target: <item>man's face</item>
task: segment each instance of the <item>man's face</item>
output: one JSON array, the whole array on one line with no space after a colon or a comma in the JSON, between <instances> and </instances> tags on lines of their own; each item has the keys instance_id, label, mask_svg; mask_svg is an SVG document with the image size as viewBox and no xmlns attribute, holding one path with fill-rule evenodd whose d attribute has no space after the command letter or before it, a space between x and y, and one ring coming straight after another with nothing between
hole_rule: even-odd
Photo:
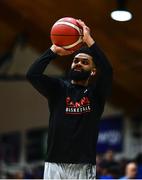
<instances>
[{"instance_id":1,"label":"man's face","mask_svg":"<svg viewBox=\"0 0 142 180\"><path fill-rule=\"evenodd\" d=\"M135 178L137 173L137 165L135 163L131 163L127 165L126 171L126 175L130 178Z\"/></svg>"},{"instance_id":2,"label":"man's face","mask_svg":"<svg viewBox=\"0 0 142 180\"><path fill-rule=\"evenodd\" d=\"M114 155L114 154L112 150L108 150L105 155L106 160L111 161L113 161Z\"/></svg>"},{"instance_id":3,"label":"man's face","mask_svg":"<svg viewBox=\"0 0 142 180\"><path fill-rule=\"evenodd\" d=\"M85 80L89 78L91 76L89 75L94 75L95 69L93 62L93 60L91 56L87 54L83 53L81 53L77 54L74 58L71 66L71 70L70 74L72 79L75 80Z\"/></svg>"}]
</instances>

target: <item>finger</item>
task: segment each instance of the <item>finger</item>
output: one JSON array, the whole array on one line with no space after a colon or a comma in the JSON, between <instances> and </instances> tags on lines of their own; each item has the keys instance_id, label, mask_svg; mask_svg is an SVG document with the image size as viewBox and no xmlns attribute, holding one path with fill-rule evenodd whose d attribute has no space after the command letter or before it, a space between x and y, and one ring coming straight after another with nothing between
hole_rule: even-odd
<instances>
[{"instance_id":1,"label":"finger","mask_svg":"<svg viewBox=\"0 0 142 180\"><path fill-rule=\"evenodd\" d=\"M74 52L75 51L71 50L67 53L71 54L74 53Z\"/></svg>"},{"instance_id":2,"label":"finger","mask_svg":"<svg viewBox=\"0 0 142 180\"><path fill-rule=\"evenodd\" d=\"M71 50L66 50L64 51L66 55L69 55L73 53L75 51Z\"/></svg>"},{"instance_id":3,"label":"finger","mask_svg":"<svg viewBox=\"0 0 142 180\"><path fill-rule=\"evenodd\" d=\"M79 21L82 25L86 26L85 25L84 20L83 22L80 18Z\"/></svg>"},{"instance_id":4,"label":"finger","mask_svg":"<svg viewBox=\"0 0 142 180\"><path fill-rule=\"evenodd\" d=\"M79 20L76 21L82 26L82 27L86 25L85 24L83 21L79 19Z\"/></svg>"},{"instance_id":5,"label":"finger","mask_svg":"<svg viewBox=\"0 0 142 180\"><path fill-rule=\"evenodd\" d=\"M88 32L90 29L90 28L86 26L85 27L85 28Z\"/></svg>"}]
</instances>

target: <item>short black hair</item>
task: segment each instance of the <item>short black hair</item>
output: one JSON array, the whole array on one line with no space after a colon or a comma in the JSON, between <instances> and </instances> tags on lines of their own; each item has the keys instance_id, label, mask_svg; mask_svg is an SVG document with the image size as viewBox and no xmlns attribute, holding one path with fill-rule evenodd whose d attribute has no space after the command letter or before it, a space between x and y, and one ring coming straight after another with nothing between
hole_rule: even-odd
<instances>
[{"instance_id":1,"label":"short black hair","mask_svg":"<svg viewBox=\"0 0 142 180\"><path fill-rule=\"evenodd\" d=\"M83 46L83 47L76 51L74 55L75 56L80 53L84 53L90 55L93 59L93 54L89 48L88 46Z\"/></svg>"},{"instance_id":2,"label":"short black hair","mask_svg":"<svg viewBox=\"0 0 142 180\"><path fill-rule=\"evenodd\" d=\"M89 47L88 46L84 46L82 47L74 53L74 57L78 54L80 53L84 53L90 55L92 58L93 60L93 54ZM94 67L96 67L96 65L94 61L93 62Z\"/></svg>"}]
</instances>

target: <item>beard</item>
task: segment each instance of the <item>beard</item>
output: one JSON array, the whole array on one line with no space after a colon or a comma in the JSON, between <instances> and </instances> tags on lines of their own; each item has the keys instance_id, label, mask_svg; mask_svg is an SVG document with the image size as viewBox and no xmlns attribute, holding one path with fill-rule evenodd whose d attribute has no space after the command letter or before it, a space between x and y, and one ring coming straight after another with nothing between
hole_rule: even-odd
<instances>
[{"instance_id":1,"label":"beard","mask_svg":"<svg viewBox=\"0 0 142 180\"><path fill-rule=\"evenodd\" d=\"M69 78L72 80L79 81L84 80L86 80L90 77L91 71L92 70L86 71L82 69L81 71L76 71L73 69L71 69L69 73Z\"/></svg>"}]
</instances>

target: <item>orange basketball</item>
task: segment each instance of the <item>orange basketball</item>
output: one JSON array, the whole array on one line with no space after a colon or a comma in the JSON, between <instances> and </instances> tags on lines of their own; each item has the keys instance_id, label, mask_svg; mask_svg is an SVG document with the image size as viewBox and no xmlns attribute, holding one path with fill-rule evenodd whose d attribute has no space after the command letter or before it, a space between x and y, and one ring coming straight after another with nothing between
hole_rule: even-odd
<instances>
[{"instance_id":1,"label":"orange basketball","mask_svg":"<svg viewBox=\"0 0 142 180\"><path fill-rule=\"evenodd\" d=\"M58 46L62 47L67 50L75 50L79 49L82 45L83 44L82 40L83 34L83 30L82 28L77 21L77 20L71 17L67 17L60 19L57 21L55 23L52 27L51 32L51 39L52 43Z\"/></svg>"}]
</instances>

